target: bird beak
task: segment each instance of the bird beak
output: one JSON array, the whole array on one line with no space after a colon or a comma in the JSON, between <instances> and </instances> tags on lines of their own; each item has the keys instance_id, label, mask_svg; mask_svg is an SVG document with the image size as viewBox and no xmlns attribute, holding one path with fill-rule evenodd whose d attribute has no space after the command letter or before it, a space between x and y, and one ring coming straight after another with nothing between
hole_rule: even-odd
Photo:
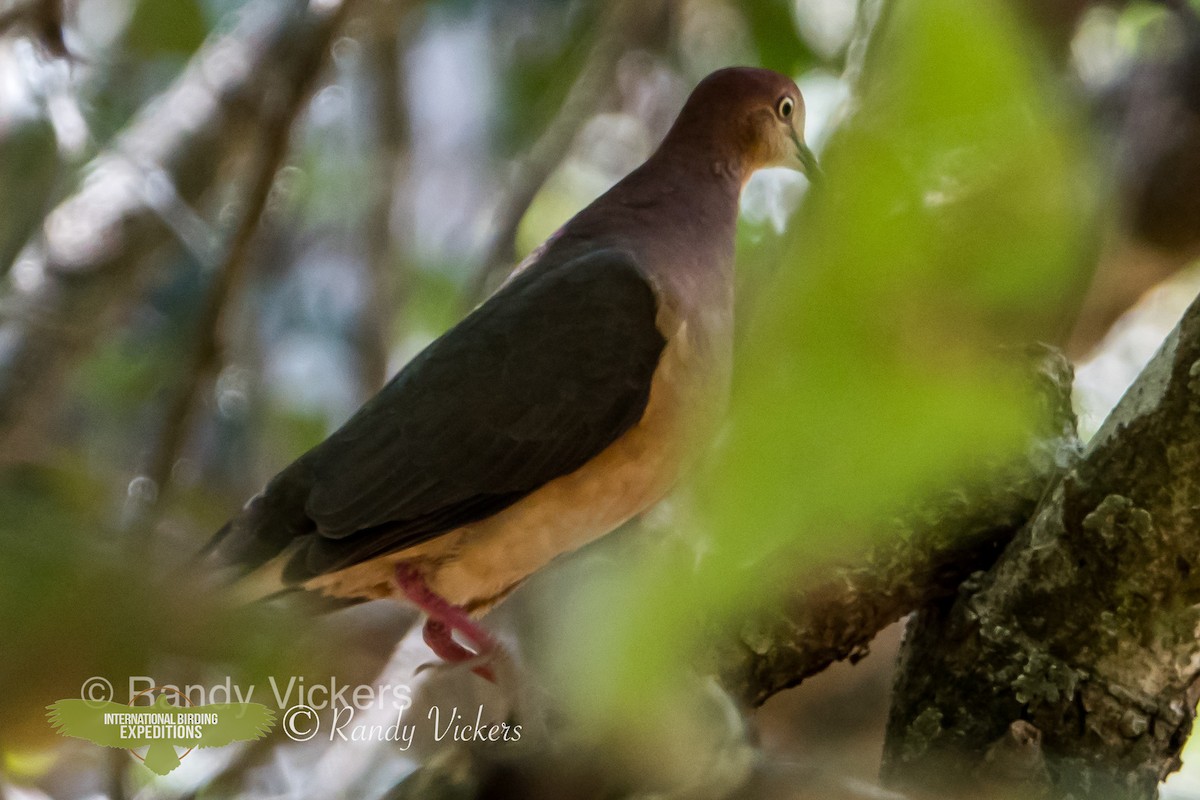
<instances>
[{"instance_id":1,"label":"bird beak","mask_svg":"<svg viewBox=\"0 0 1200 800\"><path fill-rule=\"evenodd\" d=\"M796 148L796 157L799 165L798 169L809 178L810 182L818 182L821 177L821 170L814 154L801 138L798 132L792 130L792 138Z\"/></svg>"}]
</instances>

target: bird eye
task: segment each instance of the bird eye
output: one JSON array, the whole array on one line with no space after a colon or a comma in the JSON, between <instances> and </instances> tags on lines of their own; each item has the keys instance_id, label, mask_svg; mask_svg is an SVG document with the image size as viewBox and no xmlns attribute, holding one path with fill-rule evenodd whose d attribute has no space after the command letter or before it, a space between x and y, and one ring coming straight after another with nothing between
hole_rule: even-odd
<instances>
[{"instance_id":1,"label":"bird eye","mask_svg":"<svg viewBox=\"0 0 1200 800\"><path fill-rule=\"evenodd\" d=\"M780 116L785 119L790 117L794 109L794 101L789 97L785 96L778 101L777 107L777 111Z\"/></svg>"}]
</instances>

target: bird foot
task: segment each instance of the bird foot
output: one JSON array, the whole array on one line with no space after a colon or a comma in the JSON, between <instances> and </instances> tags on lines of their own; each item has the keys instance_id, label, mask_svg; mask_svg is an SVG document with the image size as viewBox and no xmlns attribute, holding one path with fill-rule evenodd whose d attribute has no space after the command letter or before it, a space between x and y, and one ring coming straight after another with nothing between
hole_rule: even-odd
<instances>
[{"instance_id":1,"label":"bird foot","mask_svg":"<svg viewBox=\"0 0 1200 800\"><path fill-rule=\"evenodd\" d=\"M431 590L419 571L412 564L400 563L395 567L395 579L398 587L409 600L428 615L423 634L424 641L444 661L453 665L466 665L470 662L475 662L471 669L476 674L496 684L495 673L488 664L500 650L499 644L489 632L469 617L465 610L449 602ZM453 637L456 631L474 647L474 652L458 643Z\"/></svg>"},{"instance_id":2,"label":"bird foot","mask_svg":"<svg viewBox=\"0 0 1200 800\"><path fill-rule=\"evenodd\" d=\"M493 640L490 647L481 647L478 653L472 651L453 640L453 630L442 620L430 617L424 626L423 635L424 641L443 661L453 665L468 665L475 662L470 671L493 683L497 682L494 672L487 664L496 651L498 646Z\"/></svg>"}]
</instances>

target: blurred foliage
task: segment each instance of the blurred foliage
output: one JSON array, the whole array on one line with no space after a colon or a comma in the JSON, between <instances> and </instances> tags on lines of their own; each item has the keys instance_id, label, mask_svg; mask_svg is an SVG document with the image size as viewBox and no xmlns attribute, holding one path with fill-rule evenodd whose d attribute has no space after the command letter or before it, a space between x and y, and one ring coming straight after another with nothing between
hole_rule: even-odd
<instances>
[{"instance_id":1,"label":"blurred foliage","mask_svg":"<svg viewBox=\"0 0 1200 800\"><path fill-rule=\"evenodd\" d=\"M793 18L792 3L787 0L752 0L741 5L759 56L760 65L790 75L798 75L819 64L819 60L799 34Z\"/></svg>"},{"instance_id":2,"label":"blurred foliage","mask_svg":"<svg viewBox=\"0 0 1200 800\"><path fill-rule=\"evenodd\" d=\"M461 313L461 288L453 276L465 272L462 264L449 264L434 268L411 267L406 273L411 284L405 297L405 322L409 332L423 338L431 339L449 328Z\"/></svg>"},{"instance_id":3,"label":"blurred foliage","mask_svg":"<svg viewBox=\"0 0 1200 800\"><path fill-rule=\"evenodd\" d=\"M0 203L0 276L7 272L23 246L39 225L51 199L59 172L59 162L56 137L50 121L40 115L13 120L6 128L0 128L0 186L5 191Z\"/></svg>"},{"instance_id":4,"label":"blurred foliage","mask_svg":"<svg viewBox=\"0 0 1200 800\"><path fill-rule=\"evenodd\" d=\"M252 684L275 672L294 674L322 663L301 641L295 623L277 609L224 607L220 595L207 589L203 579L188 572L176 573L139 554L105 519L101 510L110 507L109 488L78 468L49 469L26 467L0 473L0 630L4 631L4 657L0 659L0 736L10 753L57 741L45 722L45 705L51 700L80 696L81 686L94 675L110 682L115 700L125 703L127 676L160 674L167 664L173 680L231 675L237 683Z\"/></svg>"},{"instance_id":5,"label":"blurred foliage","mask_svg":"<svg viewBox=\"0 0 1200 800\"><path fill-rule=\"evenodd\" d=\"M1171 23L1172 12L1166 4L1144 0L1139 0L1129 3L1120 13L1116 33L1118 41L1126 52L1146 52L1148 47L1154 47L1162 42L1162 30Z\"/></svg>"},{"instance_id":6,"label":"blurred foliage","mask_svg":"<svg viewBox=\"0 0 1200 800\"><path fill-rule=\"evenodd\" d=\"M264 418L264 438L278 445L271 454L271 461L286 464L302 455L325 438L328 434L328 421L324 414L314 411L304 412L295 410L273 409Z\"/></svg>"},{"instance_id":7,"label":"blurred foliage","mask_svg":"<svg viewBox=\"0 0 1200 800\"><path fill-rule=\"evenodd\" d=\"M89 129L96 145L102 145L110 140L146 102L164 90L213 31L227 28L248 0L129 0L129 18L116 32L115 41L91 43L108 45L93 79L80 86L81 99L86 102Z\"/></svg>"},{"instance_id":8,"label":"blurred foliage","mask_svg":"<svg viewBox=\"0 0 1200 800\"><path fill-rule=\"evenodd\" d=\"M371 163L369 154L345 152L338 158L329 158L329 150L345 146L338 139L344 139L346 134L342 131L342 136L314 136L315 141L302 144L293 165L281 171L273 191L282 201L279 211L312 227L324 227L330 230L346 230L357 220L361 219L368 210L369 197L358 189L370 182L375 165Z\"/></svg>"},{"instance_id":9,"label":"blurred foliage","mask_svg":"<svg viewBox=\"0 0 1200 800\"><path fill-rule=\"evenodd\" d=\"M197 50L208 34L208 25L204 13L197 0L138 0L127 30L127 46L142 58L164 55L189 56Z\"/></svg>"},{"instance_id":10,"label":"blurred foliage","mask_svg":"<svg viewBox=\"0 0 1200 800\"><path fill-rule=\"evenodd\" d=\"M1002 358L1002 345L1043 335L1071 302L1090 248L1096 202L1085 132L1006 9L993 1L964 5L953 0L913 0L895 7L857 110L823 155L825 178L791 226L780 272L743 338L729 426L718 453L697 480L697 499L685 521L697 534L702 568L669 569L656 557L562 613L566 686L578 707L606 731L646 731L660 743L670 728L688 728L689 695L677 682L710 619L768 599L769 588L820 578L820 565L866 543L875 523L923 493L972 479L1023 449L1035 403L1022 376Z\"/></svg>"}]
</instances>

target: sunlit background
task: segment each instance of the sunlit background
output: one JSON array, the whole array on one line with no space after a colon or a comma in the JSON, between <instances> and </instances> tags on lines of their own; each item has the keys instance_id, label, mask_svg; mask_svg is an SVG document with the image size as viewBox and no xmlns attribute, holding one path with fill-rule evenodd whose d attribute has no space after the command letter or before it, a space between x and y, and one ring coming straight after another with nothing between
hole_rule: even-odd
<instances>
[{"instance_id":1,"label":"sunlit background","mask_svg":"<svg viewBox=\"0 0 1200 800\"><path fill-rule=\"evenodd\" d=\"M0 273L8 283L0 303L0 395L24 393L5 366L21 337L56 336L18 313L73 277L46 268L51 247L99 248L87 218L59 205L91 180L102 205L145 204L169 233L141 253L134 226L123 245L150 265L104 273L66 318L86 317L87 340L47 354L45 387L0 408L0 633L0 754L10 798L223 797L423 797L412 771L459 764L454 748L333 747L287 742L193 753L176 772L156 782L127 755L53 737L42 710L91 675L168 674L180 682L233 674L246 684L284 673L367 682L403 661L432 659L418 644L392 654L412 615L383 603L315 620L297 611L223 608L219 597L171 594L161 580L280 468L327 435L413 355L479 301L522 256L651 153L694 84L715 67L764 65L794 76L806 99L808 139L825 165L820 188L788 170L764 170L745 187L739 224L739 356L730 421L718 446L674 502L533 581L488 620L531 671L536 706L555 705L585 745L629 734L609 756L634 774L733 792L761 759L794 765L805 785L841 788L758 796L839 797L875 782L899 630L886 629L865 662L837 667L772 700L747 723L716 689L697 688L682 667L703 644L705 625L771 599L774 588L870 544L872 523L925 493L1011 457L1023 448L1029 400L1003 352L1034 340L1065 347L1077 363L1075 402L1082 436L1093 433L1200 288L1193 251L1146 235L1127 210L1141 195L1126 174L1160 132L1122 117L1143 71L1185 48L1169 12L1155 3L1095 4L1065 36L1017 2L825 0L502 0L360 0L330 42L328 61L293 120L222 129L212 157L167 175L142 143L165 132L144 121L206 114L203 91L156 112L152 100L191 84L215 84L247 67L247 54L218 43L270 30L307 3L227 0L75 0L62 9L52 0L0 0ZM1163 796L1200 799L1200 765L1187 760ZM252 239L241 260L228 254L250 207ZM261 210L249 201L259 172L271 183ZM871 35L881 12L891 36ZM668 747L671 730L695 733Z\"/></svg>"}]
</instances>

